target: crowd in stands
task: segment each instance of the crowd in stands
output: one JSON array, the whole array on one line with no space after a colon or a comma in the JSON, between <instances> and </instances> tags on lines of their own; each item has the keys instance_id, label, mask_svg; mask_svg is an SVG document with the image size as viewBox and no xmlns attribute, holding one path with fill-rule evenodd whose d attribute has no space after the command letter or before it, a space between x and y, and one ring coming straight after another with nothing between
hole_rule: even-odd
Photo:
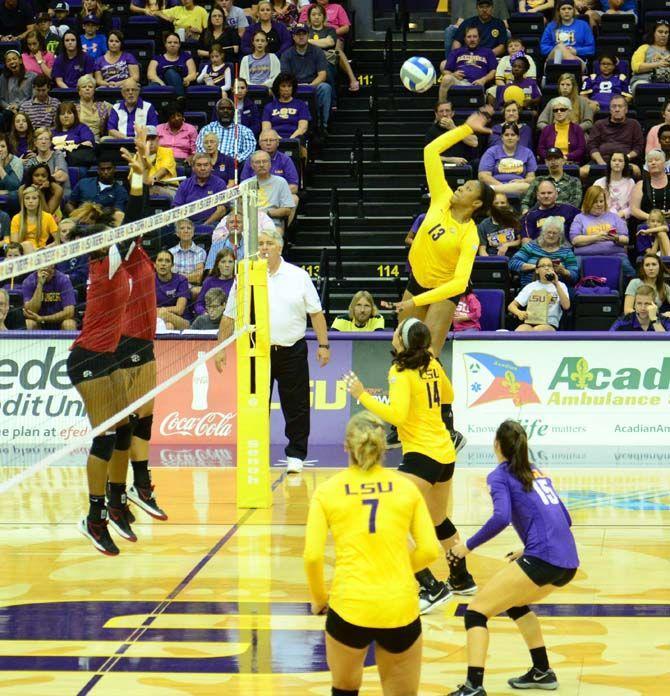
<instances>
[{"instance_id":1,"label":"crowd in stands","mask_svg":"<svg viewBox=\"0 0 670 696\"><path fill-rule=\"evenodd\" d=\"M102 0L55 1L35 0L0 0L0 257L32 252L67 240L71 226L87 223L96 207L112 209L114 225L122 225L127 201L128 168L119 153L135 136L135 124L146 126L152 164L151 204L158 210L193 202L253 177L258 179L261 217L283 233L296 216L305 165L312 145L326 139L339 85L353 92L360 89L345 52L351 21L342 5L326 0L264 0L237 7L234 0L216 0L206 6L195 0L129 0L127 12L111 11ZM184 220L168 233L179 243L158 253L155 263L161 322L167 329L208 326L219 317L232 281L240 218L221 205ZM77 316L72 309L86 300L86 264L84 259L3 283L13 306L19 305L18 327L75 329Z\"/></svg>"},{"instance_id":2,"label":"crowd in stands","mask_svg":"<svg viewBox=\"0 0 670 696\"><path fill-rule=\"evenodd\" d=\"M474 88L479 88L480 110L489 117L493 133L487 138L472 136L441 154L446 168L465 167L464 179L471 175L495 189L494 205L516 211L517 225L503 229L489 217L479 223L479 257L497 257L510 268L512 279L507 309L512 328L518 319L517 331L569 329L567 315L581 295L610 290L621 294L620 310L634 316L639 287L651 287L659 322L633 321L656 332L670 326L670 305L662 279L668 272L663 259L670 256L669 232L670 210L670 80L669 19L655 16L645 23L643 44L627 54L617 50L612 41L601 40L601 26L615 14L637 27L640 8L635 0L623 2L556 0L509 3L479 0L451 4L452 24L445 30L445 59L440 66L440 84L434 120L425 135L426 144L465 120ZM636 92L642 84L659 85L663 108L637 104ZM616 282L598 275L585 280L585 263L594 257L603 260ZM541 31L514 35L515 22L535 20ZM652 276L645 275L645 263L653 267ZM538 318L537 306L548 306ZM413 223L408 240L419 225ZM631 322L614 325L620 330Z\"/></svg>"}]
</instances>

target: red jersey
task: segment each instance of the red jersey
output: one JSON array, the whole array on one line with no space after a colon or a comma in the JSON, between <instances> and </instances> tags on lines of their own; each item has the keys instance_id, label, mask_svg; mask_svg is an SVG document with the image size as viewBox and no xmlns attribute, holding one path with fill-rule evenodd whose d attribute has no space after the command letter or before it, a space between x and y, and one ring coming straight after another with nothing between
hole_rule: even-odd
<instances>
[{"instance_id":1,"label":"red jersey","mask_svg":"<svg viewBox=\"0 0 670 696\"><path fill-rule=\"evenodd\" d=\"M73 345L90 351L102 353L112 353L116 351L121 336L122 320L130 294L130 278L126 270L120 266L110 281L109 276L109 256L102 259L89 261L89 272L87 298L82 330Z\"/></svg>"},{"instance_id":2,"label":"red jersey","mask_svg":"<svg viewBox=\"0 0 670 696\"><path fill-rule=\"evenodd\" d=\"M131 279L131 293L122 322L121 335L129 337L152 341L155 337L157 316L157 309L154 266L151 260L141 245L141 241L139 238L129 258L123 264Z\"/></svg>"}]
</instances>

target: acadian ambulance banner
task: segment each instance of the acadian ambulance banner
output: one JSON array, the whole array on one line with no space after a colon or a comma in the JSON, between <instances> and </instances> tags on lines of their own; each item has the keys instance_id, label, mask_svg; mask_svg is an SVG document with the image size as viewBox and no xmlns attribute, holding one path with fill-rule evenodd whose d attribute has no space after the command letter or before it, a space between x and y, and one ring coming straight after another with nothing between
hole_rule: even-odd
<instances>
[{"instance_id":1,"label":"acadian ambulance banner","mask_svg":"<svg viewBox=\"0 0 670 696\"><path fill-rule=\"evenodd\" d=\"M457 340L453 342L452 380L454 385L456 425L466 436L470 444L490 444L498 424L506 418L514 418L524 423L533 444L580 445L667 445L670 440L670 343L658 341L556 340L517 341L511 340Z\"/></svg>"}]
</instances>

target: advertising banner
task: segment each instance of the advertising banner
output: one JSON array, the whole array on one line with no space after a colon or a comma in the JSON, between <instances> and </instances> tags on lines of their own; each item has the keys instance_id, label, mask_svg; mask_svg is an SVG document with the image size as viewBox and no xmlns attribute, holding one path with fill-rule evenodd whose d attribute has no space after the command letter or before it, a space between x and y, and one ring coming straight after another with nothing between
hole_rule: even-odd
<instances>
[{"instance_id":1,"label":"advertising banner","mask_svg":"<svg viewBox=\"0 0 670 696\"><path fill-rule=\"evenodd\" d=\"M670 397L670 358L665 352L666 342L624 341L517 341L458 340L453 342L452 376L455 392L454 410L457 428L463 432L471 445L491 445L497 425L508 417L521 420L533 445L627 445L667 445L670 435L668 408Z\"/></svg>"}]
</instances>

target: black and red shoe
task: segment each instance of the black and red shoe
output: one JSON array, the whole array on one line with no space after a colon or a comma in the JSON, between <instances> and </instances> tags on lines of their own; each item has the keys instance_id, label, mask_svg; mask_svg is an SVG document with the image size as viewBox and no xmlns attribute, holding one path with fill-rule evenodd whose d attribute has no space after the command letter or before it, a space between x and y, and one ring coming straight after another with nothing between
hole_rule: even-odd
<instances>
[{"instance_id":1,"label":"black and red shoe","mask_svg":"<svg viewBox=\"0 0 670 696\"><path fill-rule=\"evenodd\" d=\"M163 521L168 519L167 515L158 505L154 495L154 486L150 485L146 487L138 487L131 485L127 491L127 498L136 505L148 514L155 519Z\"/></svg>"},{"instance_id":2,"label":"black and red shoe","mask_svg":"<svg viewBox=\"0 0 670 696\"><path fill-rule=\"evenodd\" d=\"M119 550L110 535L107 526L107 520L93 521L86 517L81 520L78 526L80 533L86 537L89 538L95 548L105 555L111 556L115 556L119 554Z\"/></svg>"},{"instance_id":3,"label":"black and red shoe","mask_svg":"<svg viewBox=\"0 0 670 696\"><path fill-rule=\"evenodd\" d=\"M119 508L108 507L109 524L121 537L132 542L137 542L137 537L131 527L130 522L126 514L126 507L124 503L124 506Z\"/></svg>"}]
</instances>

